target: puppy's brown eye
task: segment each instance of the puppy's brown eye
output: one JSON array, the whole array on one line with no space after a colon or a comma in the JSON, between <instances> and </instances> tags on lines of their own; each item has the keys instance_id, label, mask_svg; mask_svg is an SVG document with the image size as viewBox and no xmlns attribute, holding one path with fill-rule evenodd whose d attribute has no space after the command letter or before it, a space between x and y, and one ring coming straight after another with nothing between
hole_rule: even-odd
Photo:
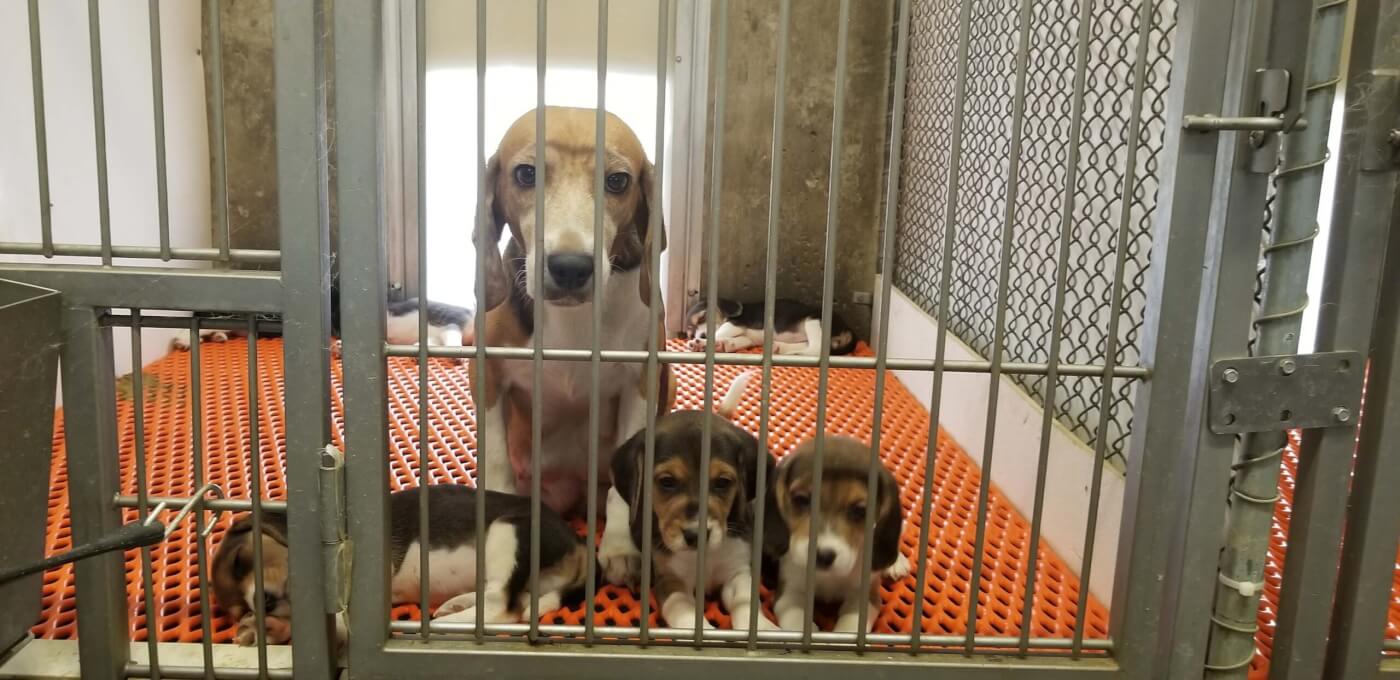
<instances>
[{"instance_id":1,"label":"puppy's brown eye","mask_svg":"<svg viewBox=\"0 0 1400 680\"><path fill-rule=\"evenodd\" d=\"M850 507L847 512L849 520L854 523L863 523L866 515L866 506L863 504Z\"/></svg>"},{"instance_id":2,"label":"puppy's brown eye","mask_svg":"<svg viewBox=\"0 0 1400 680\"><path fill-rule=\"evenodd\" d=\"M711 492L717 494L723 494L728 492L732 487L734 483L733 479L726 477L721 477L711 481Z\"/></svg>"},{"instance_id":3,"label":"puppy's brown eye","mask_svg":"<svg viewBox=\"0 0 1400 680\"><path fill-rule=\"evenodd\" d=\"M679 487L679 481L673 476L668 475L657 478L657 487L664 492L670 493L676 491Z\"/></svg>"},{"instance_id":4,"label":"puppy's brown eye","mask_svg":"<svg viewBox=\"0 0 1400 680\"><path fill-rule=\"evenodd\" d=\"M625 191L630 185L630 175L622 172L608 174L605 180L606 190L611 193L619 194Z\"/></svg>"},{"instance_id":5,"label":"puppy's brown eye","mask_svg":"<svg viewBox=\"0 0 1400 680\"><path fill-rule=\"evenodd\" d=\"M517 184L522 187L534 187L536 180L536 170L534 166L529 164L522 164L515 167L513 173L514 178Z\"/></svg>"},{"instance_id":6,"label":"puppy's brown eye","mask_svg":"<svg viewBox=\"0 0 1400 680\"><path fill-rule=\"evenodd\" d=\"M808 494L804 493L800 493L792 495L792 503L795 509L804 512L808 510L810 506L810 498Z\"/></svg>"}]
</instances>

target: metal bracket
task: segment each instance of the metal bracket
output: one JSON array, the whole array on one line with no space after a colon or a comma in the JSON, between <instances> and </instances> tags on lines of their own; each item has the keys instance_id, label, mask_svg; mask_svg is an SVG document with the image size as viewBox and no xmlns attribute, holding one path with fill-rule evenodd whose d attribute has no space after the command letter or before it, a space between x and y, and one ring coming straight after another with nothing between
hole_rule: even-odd
<instances>
[{"instance_id":1,"label":"metal bracket","mask_svg":"<svg viewBox=\"0 0 1400 680\"><path fill-rule=\"evenodd\" d=\"M1359 352L1327 352L1322 353L1227 359L1217 361L1211 366L1210 379L1209 426L1212 432L1219 434L1284 431L1289 429L1341 426L1353 426L1359 412L1364 374L1364 358Z\"/></svg>"},{"instance_id":2,"label":"metal bracket","mask_svg":"<svg viewBox=\"0 0 1400 680\"><path fill-rule=\"evenodd\" d=\"M1352 86L1368 93L1355 115L1364 116L1363 130L1366 138L1361 147L1361 159L1360 170L1365 171L1385 171L1395 169L1400 163L1400 71L1393 69L1376 69L1367 72L1362 80Z\"/></svg>"}]
</instances>

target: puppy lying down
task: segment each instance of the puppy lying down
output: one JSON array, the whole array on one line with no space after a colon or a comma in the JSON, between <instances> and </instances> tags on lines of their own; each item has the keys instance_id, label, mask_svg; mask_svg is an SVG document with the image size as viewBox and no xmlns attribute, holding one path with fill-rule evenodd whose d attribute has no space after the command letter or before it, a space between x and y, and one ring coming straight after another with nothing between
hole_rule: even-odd
<instances>
[{"instance_id":1,"label":"puppy lying down","mask_svg":"<svg viewBox=\"0 0 1400 680\"><path fill-rule=\"evenodd\" d=\"M814 488L816 465L815 440L806 440L778 463L769 511L765 513L765 554L778 564L778 585L774 610L783 629L802 630L808 594L814 590L818 602L840 605L836 632L856 632L861 605L869 607L868 628L873 627L878 612L880 575L903 579L910 571L909 561L898 551L902 527L902 513L893 476L881 465L876 469L877 491L875 499L867 496L871 447L850 437L828 435L825 441L820 489ZM872 566L873 574L868 592L860 592L863 571L862 552L869 513L874 513ZM812 538L812 498L818 495L819 533ZM809 550L816 548L814 580L805 580Z\"/></svg>"},{"instance_id":2,"label":"puppy lying down","mask_svg":"<svg viewBox=\"0 0 1400 680\"><path fill-rule=\"evenodd\" d=\"M529 498L486 491L485 597L476 598L476 490L466 486L445 484L428 486L430 602L443 602L433 613L438 620L475 623L475 606L483 606L486 623L519 622L529 609L530 509ZM251 516L244 515L226 533L213 559L211 578L217 603L238 622L236 642L251 646L257 639L254 605L254 554ZM581 597L591 552L580 536L559 516L542 505L540 519L540 613L558 609L566 600ZM391 600L394 604L416 602L420 594L419 487L392 493L390 499ZM264 512L262 526L264 597L268 643L284 644L291 638L286 517L282 513Z\"/></svg>"}]
</instances>

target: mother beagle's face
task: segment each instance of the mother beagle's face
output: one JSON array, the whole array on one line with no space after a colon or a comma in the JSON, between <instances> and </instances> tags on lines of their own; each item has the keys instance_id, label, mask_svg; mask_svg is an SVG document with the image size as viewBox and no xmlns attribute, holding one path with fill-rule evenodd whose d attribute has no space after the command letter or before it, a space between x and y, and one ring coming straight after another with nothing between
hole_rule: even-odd
<instances>
[{"instance_id":1,"label":"mother beagle's face","mask_svg":"<svg viewBox=\"0 0 1400 680\"><path fill-rule=\"evenodd\" d=\"M591 301L595 275L604 287L613 273L636 270L648 254L645 245L649 214L648 199L654 174L636 135L613 114L606 114L603 178L603 213L595 241L595 202L597 183L596 110L552 107L545 110L544 158L538 156L535 113L531 112L517 120L504 137L489 168L495 221L509 225L517 245L507 252L515 261L506 264L506 275L531 298L560 306L571 306ZM607 266L595 272L595 250L601 241ZM543 253L536 252L539 229L543 229ZM543 265L542 288L537 290L537 267ZM543 190L543 213L537 212L537 194Z\"/></svg>"}]
</instances>

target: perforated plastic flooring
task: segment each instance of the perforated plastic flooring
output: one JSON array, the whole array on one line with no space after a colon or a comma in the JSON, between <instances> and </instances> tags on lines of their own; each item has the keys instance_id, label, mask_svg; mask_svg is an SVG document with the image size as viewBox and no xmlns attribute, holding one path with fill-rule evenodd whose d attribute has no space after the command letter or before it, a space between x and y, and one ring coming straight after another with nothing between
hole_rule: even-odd
<instances>
[{"instance_id":1,"label":"perforated plastic flooring","mask_svg":"<svg viewBox=\"0 0 1400 680\"><path fill-rule=\"evenodd\" d=\"M973 556L979 469L954 441L940 431L933 473L932 524L924 554L930 566L926 592L914 593L914 576L882 586L884 603L875 627L880 632L908 632L913 624L915 602L921 602L927 634L964 633ZM225 344L203 343L201 404L205 474L232 498L248 498L250 485L246 342L237 339ZM193 492L193 467L189 354L177 351L145 367L143 374L148 478L152 495L183 496ZM146 640L148 620L161 641L201 640L195 544L189 522L153 551L156 613L145 612L137 551L126 554L131 639ZM1030 524L993 487L981 579L978 634L1019 635ZM473 483L474 425L466 365L434 359L430 369L431 483ZM886 392L881 455L899 482L906 515L903 549L912 559L917 551L920 496L924 477L928 414L891 373ZM260 455L266 498L284 499L285 442L281 340L259 340ZM394 490L418 483L417 366L413 359L389 360L390 480ZM776 368L771 408L770 450L780 457L815 431L816 372L810 369ZM1079 581L1048 545L1041 545L1031 632L1036 637L1069 637L1073 631ZM875 373L861 369L831 370L827 431L870 439ZM40 638L65 639L77 636L74 581L70 565L45 574L42 616L32 631ZM57 416L47 546L50 555L70 548L63 420ZM1279 505L1265 606L1261 607L1260 652L1252 676L1266 665L1290 493ZM130 377L119 380L117 405L123 493L135 494L135 431ZM636 625L641 607L631 592L610 586L601 588L592 609L600 625ZM703 407L703 366L675 366L680 385L677 408ZM734 417L745 428L758 431L760 390L754 380ZM1096 599L1090 598L1085 637L1107 637L1107 612ZM334 438L342 445L341 367L333 366ZM234 623L215 609L213 639L230 642ZM545 623L581 623L582 609L547 613ZM741 369L717 366L716 388L721 391ZM233 517L226 513L208 541L211 551ZM707 614L717 625L728 626L727 616L712 603ZM397 618L416 618L416 607L396 607ZM1392 605L1391 634L1400 626L1400 612ZM1290 455L1284 482L1290 492L1293 459ZM135 521L135 510L128 510L126 521Z\"/></svg>"}]
</instances>

